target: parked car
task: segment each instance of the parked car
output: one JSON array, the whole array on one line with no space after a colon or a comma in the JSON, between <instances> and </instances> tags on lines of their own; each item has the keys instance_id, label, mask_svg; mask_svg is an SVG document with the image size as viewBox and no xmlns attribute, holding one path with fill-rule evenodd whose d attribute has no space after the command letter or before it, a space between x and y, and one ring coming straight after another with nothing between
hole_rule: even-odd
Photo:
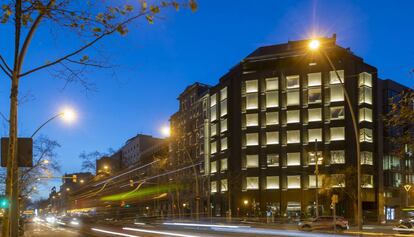
<instances>
[{"instance_id":1,"label":"parked car","mask_svg":"<svg viewBox=\"0 0 414 237\"><path fill-rule=\"evenodd\" d=\"M347 220L341 216L337 216L334 224L334 220L333 216L318 216L320 217L309 219L311 220L303 221L299 222L298 227L301 230L305 231L322 230L333 230L336 225L336 229L340 231L349 229L349 225Z\"/></svg>"}]
</instances>

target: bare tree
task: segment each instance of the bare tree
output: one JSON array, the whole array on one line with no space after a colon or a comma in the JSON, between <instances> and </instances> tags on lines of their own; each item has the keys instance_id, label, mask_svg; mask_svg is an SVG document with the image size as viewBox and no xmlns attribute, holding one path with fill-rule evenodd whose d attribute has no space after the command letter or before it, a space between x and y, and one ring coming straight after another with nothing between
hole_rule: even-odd
<instances>
[{"instance_id":1,"label":"bare tree","mask_svg":"<svg viewBox=\"0 0 414 237\"><path fill-rule=\"evenodd\" d=\"M101 65L87 55L87 50L102 40L117 33L124 36L128 31L128 25L141 19L152 24L162 8L170 7L178 9L181 5L195 10L197 6L196 2L192 0L182 3L174 1L162 1L151 4L144 0L138 1L136 5L127 4L122 1L110 1L98 0L94 1L74 0L4 0L0 12L0 23L9 26L14 31L12 44L9 48L13 49L13 60L5 58L6 53L0 53L0 70L11 80L10 95L9 130L9 156L7 162L6 194L12 202L17 202L18 196L18 178L17 146L18 102L20 80L45 69L59 69L69 74L66 78L69 82L76 81L88 88L88 83L82 76L85 67L101 67ZM72 32L79 37L79 42L73 49L68 49L68 45L61 45L67 52L55 58L43 60L45 63L32 67L33 63L25 64L25 60L29 52L29 48L34 38L35 34L42 26L50 28L55 26L68 32ZM17 227L18 205L12 205L9 213L4 216L2 237L17 235Z\"/></svg>"},{"instance_id":2,"label":"bare tree","mask_svg":"<svg viewBox=\"0 0 414 237\"><path fill-rule=\"evenodd\" d=\"M98 151L87 152L83 151L79 156L79 157L82 161L82 165L81 167L82 171L85 171L93 173L96 171L96 160L104 156L108 156L116 152L111 148L108 148L107 152L103 153Z\"/></svg>"}]
</instances>

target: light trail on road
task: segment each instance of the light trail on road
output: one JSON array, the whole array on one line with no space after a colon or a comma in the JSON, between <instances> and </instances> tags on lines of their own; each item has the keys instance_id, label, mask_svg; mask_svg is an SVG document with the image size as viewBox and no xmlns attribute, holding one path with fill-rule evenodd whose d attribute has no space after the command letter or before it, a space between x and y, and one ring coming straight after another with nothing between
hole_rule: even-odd
<instances>
[{"instance_id":1,"label":"light trail on road","mask_svg":"<svg viewBox=\"0 0 414 237\"><path fill-rule=\"evenodd\" d=\"M127 234L119 232L109 231L101 229L93 228L90 229L97 232L99 232L109 234L120 236L131 237L139 237L141 236Z\"/></svg>"},{"instance_id":2,"label":"light trail on road","mask_svg":"<svg viewBox=\"0 0 414 237\"><path fill-rule=\"evenodd\" d=\"M228 228L250 228L250 226L245 226L227 225L221 225L207 224L189 223L174 223L166 222L162 224L165 225L182 226L203 227L211 227Z\"/></svg>"},{"instance_id":3,"label":"light trail on road","mask_svg":"<svg viewBox=\"0 0 414 237\"><path fill-rule=\"evenodd\" d=\"M156 234L172 236L183 237L201 237L199 236L194 235L180 234L171 232L157 231L141 229L132 228L126 227L121 228L124 230L126 230L140 232L147 233Z\"/></svg>"}]
</instances>

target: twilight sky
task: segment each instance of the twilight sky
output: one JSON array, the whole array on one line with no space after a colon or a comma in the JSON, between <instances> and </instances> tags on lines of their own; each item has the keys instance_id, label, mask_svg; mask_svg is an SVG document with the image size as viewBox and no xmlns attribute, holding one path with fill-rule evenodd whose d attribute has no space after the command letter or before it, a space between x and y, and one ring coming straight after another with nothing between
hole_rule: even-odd
<instances>
[{"instance_id":1,"label":"twilight sky","mask_svg":"<svg viewBox=\"0 0 414 237\"><path fill-rule=\"evenodd\" d=\"M327 37L337 32L338 43L344 47L350 47L355 54L364 58L366 62L377 67L381 78L390 78L409 86L414 85L410 71L414 66L414 20L412 16L414 9L414 1L405 0L392 2L384 0L374 1L288 0L248 1L198 0L199 10L194 13L187 11L167 11L162 13L163 19L156 19L155 24L151 25L141 22L131 27L131 32L125 37L115 36L99 43L91 54L103 56L117 67L109 70L91 71L86 76L96 84L97 91L86 93L79 84L71 84L64 89L64 81L53 78L50 71L35 74L22 80L20 92L28 98L20 107L19 136L29 136L43 122L58 112L63 105L70 105L78 111L78 121L69 126L58 120L45 127L40 133L58 141L62 146L58 151L63 173L80 170L79 152L85 151L105 151L110 147L117 149L129 138L138 133L143 133L160 136L159 127L168 123L169 116L178 109L177 96L188 85L197 81L215 85L220 77L257 47L306 38L314 32ZM75 37L50 26L43 26L35 37L26 63L33 66L62 54L78 44ZM7 115L9 108L9 81L1 73L0 78L0 111ZM0 26L0 52L11 61L11 30L4 26ZM7 130L4 124L0 128L1 135L7 135ZM42 196L46 196L48 188L43 189ZM59 185L59 181L53 181L50 185Z\"/></svg>"}]
</instances>

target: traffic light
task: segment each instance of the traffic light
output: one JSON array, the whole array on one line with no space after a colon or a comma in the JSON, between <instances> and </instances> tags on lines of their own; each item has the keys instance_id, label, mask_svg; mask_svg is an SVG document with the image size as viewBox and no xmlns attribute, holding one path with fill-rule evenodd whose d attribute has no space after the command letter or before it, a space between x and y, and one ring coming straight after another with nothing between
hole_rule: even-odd
<instances>
[{"instance_id":1,"label":"traffic light","mask_svg":"<svg viewBox=\"0 0 414 237\"><path fill-rule=\"evenodd\" d=\"M134 182L131 178L131 180L129 180L130 187L134 187Z\"/></svg>"},{"instance_id":2,"label":"traffic light","mask_svg":"<svg viewBox=\"0 0 414 237\"><path fill-rule=\"evenodd\" d=\"M73 183L77 183L77 175L73 175L72 178Z\"/></svg>"},{"instance_id":3,"label":"traffic light","mask_svg":"<svg viewBox=\"0 0 414 237\"><path fill-rule=\"evenodd\" d=\"M9 202L7 198L3 196L4 197L0 197L0 208L5 209L9 207Z\"/></svg>"}]
</instances>

